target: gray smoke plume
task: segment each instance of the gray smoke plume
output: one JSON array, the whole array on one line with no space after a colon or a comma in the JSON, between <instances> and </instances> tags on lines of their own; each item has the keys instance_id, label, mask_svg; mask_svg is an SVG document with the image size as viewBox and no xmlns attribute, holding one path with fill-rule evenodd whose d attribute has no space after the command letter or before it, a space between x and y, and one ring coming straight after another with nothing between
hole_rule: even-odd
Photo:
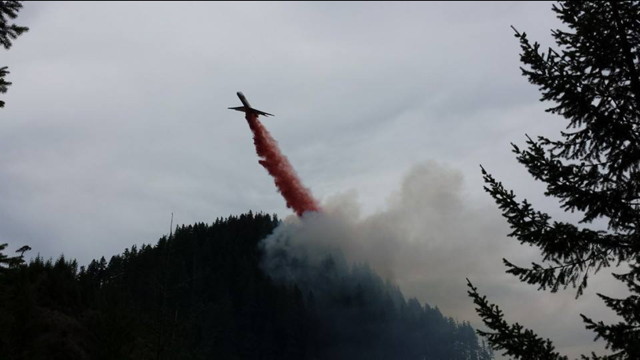
<instances>
[{"instance_id":1,"label":"gray smoke plume","mask_svg":"<svg viewBox=\"0 0 640 360\"><path fill-rule=\"evenodd\" d=\"M475 209L464 203L463 192L463 178L461 173L434 162L428 162L412 168L404 179L400 190L391 196L387 209L365 217L361 216L356 193L352 192L332 197L323 204L323 212L307 213L302 218L288 217L263 244L266 252L264 270L274 278L287 281L299 281L310 275L300 267L302 263L311 268L317 267L330 254L344 258L344 264L368 264L375 272L397 284L409 295L420 297L422 301L437 304L450 301L447 294L433 294L446 291L447 283L460 288L452 296L465 296L465 277L469 276L468 270L476 271L487 259L483 256L492 252L496 246L495 238L508 232L497 212ZM467 253L470 248L476 249L477 260L472 260L460 255ZM428 286L429 294L424 293Z\"/></svg>"},{"instance_id":2,"label":"gray smoke plume","mask_svg":"<svg viewBox=\"0 0 640 360\"><path fill-rule=\"evenodd\" d=\"M462 177L460 173L431 162L413 168L403 181L401 190L390 199L388 209L369 216L361 216L355 192L336 196L325 202L321 212L307 212L301 217L288 217L262 244L264 252L263 270L279 283L298 286L316 318L312 322L319 325L313 341L322 344L317 352L322 359L378 358L383 359L416 359L425 356L435 359L465 358L482 359L488 356L475 342L473 332L468 323L456 322L432 305L438 305L438 296L429 299L431 292L442 292L448 297L446 283L460 288L453 296L466 298L464 291L464 264L455 262L455 253L472 234L472 230L462 225L481 222L482 215L466 209L462 197ZM411 296L421 296L424 306L416 299L405 299L401 289ZM462 281L451 281L457 274Z\"/></svg>"},{"instance_id":3,"label":"gray smoke plume","mask_svg":"<svg viewBox=\"0 0 640 360\"><path fill-rule=\"evenodd\" d=\"M301 217L288 217L263 243L265 255L262 269L278 282L299 284L304 290L335 291L335 284L358 286L363 269L371 269L385 280L369 276L379 282L390 280L385 285L390 297L397 302L402 296L396 286L406 295L443 311L444 315L471 322L473 326L483 328L466 293L466 278L470 278L493 301L500 305L510 321L522 323L542 336L551 338L562 352L571 356L602 348L602 344L593 345L593 334L585 329L579 313L591 314L606 321L615 321L596 297L595 292L616 293L616 283L606 274L592 278L591 285L579 300L574 299L575 294L571 289L553 294L541 292L506 273L501 260L505 257L517 264L525 265L540 259L536 249L521 246L515 239L507 239L508 225L487 194L487 201L480 205L467 201L461 173L436 162L427 162L411 169L405 177L399 190L390 196L386 210L362 217L355 192L335 196L324 202L321 213L307 213Z\"/></svg>"}]
</instances>

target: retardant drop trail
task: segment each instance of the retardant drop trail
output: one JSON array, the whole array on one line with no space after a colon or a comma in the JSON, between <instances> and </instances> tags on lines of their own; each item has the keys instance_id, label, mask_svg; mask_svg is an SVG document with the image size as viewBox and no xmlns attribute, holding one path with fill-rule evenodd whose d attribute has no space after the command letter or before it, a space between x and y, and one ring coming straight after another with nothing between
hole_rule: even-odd
<instances>
[{"instance_id":1,"label":"retardant drop trail","mask_svg":"<svg viewBox=\"0 0 640 360\"><path fill-rule=\"evenodd\" d=\"M258 115L247 113L246 119L252 132L257 154L260 158L259 162L268 172L273 177L276 186L285 199L288 208L290 208L299 216L308 211L319 211L320 207L311 194L310 190L304 187L286 156L282 154L276 141L258 119Z\"/></svg>"}]
</instances>

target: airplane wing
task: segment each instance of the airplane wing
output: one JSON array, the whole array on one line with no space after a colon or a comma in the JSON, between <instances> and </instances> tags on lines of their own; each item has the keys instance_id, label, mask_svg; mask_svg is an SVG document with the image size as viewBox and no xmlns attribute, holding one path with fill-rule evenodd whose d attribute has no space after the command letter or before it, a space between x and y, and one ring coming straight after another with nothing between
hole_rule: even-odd
<instances>
[{"instance_id":1,"label":"airplane wing","mask_svg":"<svg viewBox=\"0 0 640 360\"><path fill-rule=\"evenodd\" d=\"M275 116L272 114L268 113L255 109L251 109L255 112L261 115L266 117L267 116Z\"/></svg>"},{"instance_id":2,"label":"airplane wing","mask_svg":"<svg viewBox=\"0 0 640 360\"><path fill-rule=\"evenodd\" d=\"M230 109L247 113L252 113L264 116L275 116L272 114L268 113L255 109L245 106L241 106L243 107L231 107L227 108Z\"/></svg>"}]
</instances>

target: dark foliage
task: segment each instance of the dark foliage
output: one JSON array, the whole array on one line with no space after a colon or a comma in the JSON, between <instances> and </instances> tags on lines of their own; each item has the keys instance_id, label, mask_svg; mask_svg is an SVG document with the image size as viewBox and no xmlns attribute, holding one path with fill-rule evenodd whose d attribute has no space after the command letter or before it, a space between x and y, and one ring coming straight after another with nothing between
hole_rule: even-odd
<instances>
[{"instance_id":1,"label":"dark foliage","mask_svg":"<svg viewBox=\"0 0 640 360\"><path fill-rule=\"evenodd\" d=\"M0 43L7 51L12 45L12 41L29 29L23 26L19 26L14 23L10 23L10 21L16 18L20 9L23 7L20 1L0 1ZM5 76L9 74L8 68L6 67L0 67L0 93L6 93L11 83L5 80ZM4 102L0 100L0 108L4 106Z\"/></svg>"},{"instance_id":2,"label":"dark foliage","mask_svg":"<svg viewBox=\"0 0 640 360\"><path fill-rule=\"evenodd\" d=\"M17 265L0 274L0 359L361 359L489 359L491 354L478 340L471 326L443 316L438 309L420 305L416 300L405 301L397 288L383 281L365 266L355 266L348 277L333 277L336 261L327 258L325 288L313 289L295 284L279 285L264 274L260 267L262 255L259 244L278 224L277 218L266 215L250 213L217 220L211 225L201 224L178 227L173 235L161 238L156 245L133 246L108 261L104 258L92 261L86 268L64 258L45 261L38 256L28 264Z\"/></svg>"},{"instance_id":3,"label":"dark foliage","mask_svg":"<svg viewBox=\"0 0 640 360\"><path fill-rule=\"evenodd\" d=\"M6 248L8 244L6 243L4 244L0 244L0 272L7 268L14 267L18 265L22 262L22 257L10 257L2 253Z\"/></svg>"},{"instance_id":4,"label":"dark foliage","mask_svg":"<svg viewBox=\"0 0 640 360\"><path fill-rule=\"evenodd\" d=\"M629 265L629 272L613 276L627 285L631 295L621 300L598 294L622 319L618 324L606 325L582 315L587 327L603 338L614 354L600 358L621 359L640 359L640 239L638 235L640 220L640 4L636 1L624 2L589 2L567 1L552 7L568 29L552 31L560 52L552 50L542 54L538 43L531 44L525 33L516 32L522 51L523 75L540 88L543 100L556 103L546 111L563 116L568 122L567 131L562 133L562 141L552 141L546 137L528 138L526 150L513 145L513 151L532 176L547 185L546 195L560 199L562 210L582 213L580 225L553 221L548 214L535 210L526 200L518 202L514 193L508 190L491 175L482 169L487 191L495 200L512 228L510 236L516 238L523 244L538 247L543 255L543 264L534 264L528 269L503 260L509 272L525 282L553 292L572 286L579 298L588 284L588 275L609 267L622 264ZM486 333L492 346L520 359L559 359L549 340L543 340L519 325L508 326L497 306L490 304L469 282L470 292L486 325L494 332ZM608 224L607 231L590 229L588 225L597 219L604 219Z\"/></svg>"}]
</instances>

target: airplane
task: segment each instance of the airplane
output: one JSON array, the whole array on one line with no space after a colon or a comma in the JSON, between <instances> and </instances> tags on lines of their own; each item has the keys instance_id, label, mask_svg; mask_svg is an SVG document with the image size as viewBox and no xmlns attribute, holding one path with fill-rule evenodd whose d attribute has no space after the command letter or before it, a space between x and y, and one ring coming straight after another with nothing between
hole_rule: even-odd
<instances>
[{"instance_id":1,"label":"airplane","mask_svg":"<svg viewBox=\"0 0 640 360\"><path fill-rule=\"evenodd\" d=\"M265 112L252 108L242 92L237 92L237 95L243 104L245 106L239 107L233 107L227 108L234 110L244 112L250 114L254 114L266 116L275 116L273 115Z\"/></svg>"}]
</instances>

